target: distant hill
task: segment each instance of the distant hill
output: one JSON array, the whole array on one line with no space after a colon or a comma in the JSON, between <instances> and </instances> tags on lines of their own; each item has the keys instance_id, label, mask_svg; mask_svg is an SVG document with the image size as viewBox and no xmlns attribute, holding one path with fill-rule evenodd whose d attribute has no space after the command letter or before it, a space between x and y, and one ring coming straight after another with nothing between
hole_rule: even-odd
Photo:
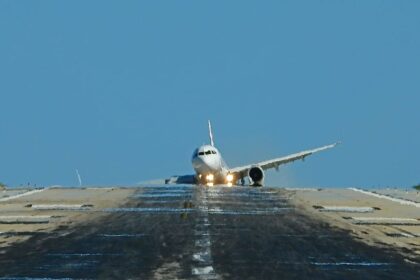
<instances>
[{"instance_id":1,"label":"distant hill","mask_svg":"<svg viewBox=\"0 0 420 280\"><path fill-rule=\"evenodd\" d=\"M420 184L415 185L417 186L413 186L414 189L419 190L420 190Z\"/></svg>"},{"instance_id":2,"label":"distant hill","mask_svg":"<svg viewBox=\"0 0 420 280\"><path fill-rule=\"evenodd\" d=\"M6 187L6 185L0 182L0 190L4 190Z\"/></svg>"}]
</instances>

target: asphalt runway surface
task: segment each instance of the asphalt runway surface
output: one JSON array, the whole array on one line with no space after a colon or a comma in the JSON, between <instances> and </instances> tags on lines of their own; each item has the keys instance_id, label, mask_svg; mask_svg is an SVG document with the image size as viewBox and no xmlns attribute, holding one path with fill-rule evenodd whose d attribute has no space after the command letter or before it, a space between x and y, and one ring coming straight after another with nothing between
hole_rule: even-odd
<instances>
[{"instance_id":1,"label":"asphalt runway surface","mask_svg":"<svg viewBox=\"0 0 420 280\"><path fill-rule=\"evenodd\" d=\"M92 221L72 226L59 228L51 233L34 233L28 240L5 249L0 255L0 279L29 279L33 278L56 279L289 279L420 279L420 269L418 265L408 263L396 252L366 245L352 238L349 233L315 219L289 202L293 192L282 189L238 187L149 186L139 188L127 203L118 208L110 208L90 211L98 217Z\"/></svg>"}]
</instances>

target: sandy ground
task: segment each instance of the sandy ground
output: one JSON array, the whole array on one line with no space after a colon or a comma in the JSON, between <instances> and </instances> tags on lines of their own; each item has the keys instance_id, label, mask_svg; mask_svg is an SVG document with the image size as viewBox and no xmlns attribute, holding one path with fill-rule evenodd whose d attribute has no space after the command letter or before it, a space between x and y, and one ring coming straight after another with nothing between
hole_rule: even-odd
<instances>
[{"instance_id":1,"label":"sandy ground","mask_svg":"<svg viewBox=\"0 0 420 280\"><path fill-rule=\"evenodd\" d=\"M51 218L48 223L2 223L0 218L0 248L9 246L15 243L24 241L31 237L34 233L41 234L45 234L59 228L66 227L96 219L104 214L99 210L110 207L116 207L120 204L123 204L135 190L127 188L91 188L87 189L63 188L49 188L36 191L25 189L4 191L0 194L0 198L8 198L8 201L0 201L0 216L29 217L50 216ZM73 211L51 210L35 210L30 206L39 204L46 205L50 204L55 205L72 205L76 204L85 205L91 205L91 211ZM18 196L27 193L29 195Z\"/></svg>"},{"instance_id":2,"label":"sandy ground","mask_svg":"<svg viewBox=\"0 0 420 280\"><path fill-rule=\"evenodd\" d=\"M408 205L403 205L399 203L385 199L375 197L351 190L347 189L320 189L318 190L297 190L293 200L295 204L312 214L317 219L321 219L328 223L332 226L336 226L350 231L353 237L369 245L383 247L393 247L398 248L399 252L406 257L407 262L412 262L420 264L420 208ZM371 207L377 210L366 213L338 212L323 212L318 206L337 206L360 207ZM376 193L381 193L398 198L405 198L405 191L372 190ZM365 217L372 218L373 224L365 225L355 224L354 218ZM419 222L410 221L410 225L404 225L404 220L401 222L394 218L409 219L417 220ZM393 218L395 223L387 221L386 218ZM411 195L406 198L412 198ZM378 218L377 222L374 218Z\"/></svg>"}]
</instances>

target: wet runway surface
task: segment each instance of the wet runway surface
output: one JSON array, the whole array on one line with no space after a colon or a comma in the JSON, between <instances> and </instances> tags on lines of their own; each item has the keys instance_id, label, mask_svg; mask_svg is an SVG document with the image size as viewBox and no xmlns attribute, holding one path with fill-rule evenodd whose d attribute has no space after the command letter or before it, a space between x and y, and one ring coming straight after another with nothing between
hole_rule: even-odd
<instances>
[{"instance_id":1,"label":"wet runway surface","mask_svg":"<svg viewBox=\"0 0 420 280\"><path fill-rule=\"evenodd\" d=\"M351 238L349 232L331 227L327 224L316 220L290 203L293 192L280 189L264 188L224 187L155 186L141 188L131 197L129 202L117 208L86 210L97 216L92 222L61 228L50 234L34 234L29 240L5 249L0 255L0 276L4 279L44 278L49 279L176 279L368 279L420 279L420 268L416 265L407 263L395 252L368 246Z\"/></svg>"}]
</instances>

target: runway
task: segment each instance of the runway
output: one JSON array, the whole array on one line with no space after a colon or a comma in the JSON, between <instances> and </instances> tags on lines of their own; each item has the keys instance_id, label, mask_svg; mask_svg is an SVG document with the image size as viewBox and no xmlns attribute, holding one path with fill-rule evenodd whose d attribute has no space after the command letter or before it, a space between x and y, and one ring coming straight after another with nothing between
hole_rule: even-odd
<instances>
[{"instance_id":1,"label":"runway","mask_svg":"<svg viewBox=\"0 0 420 280\"><path fill-rule=\"evenodd\" d=\"M47 223L4 223L0 227L3 244L0 253L0 279L30 279L34 278L55 279L420 279L420 266L415 259L410 261L400 253L398 248L371 245L356 237L351 230L327 222L335 214L318 214L318 210L301 201L309 197L317 203L323 192L308 191L303 194L293 190L278 188L163 186L130 188L92 189L49 189L2 202L0 209L3 215L25 218L41 215L49 219Z\"/></svg>"}]
</instances>

